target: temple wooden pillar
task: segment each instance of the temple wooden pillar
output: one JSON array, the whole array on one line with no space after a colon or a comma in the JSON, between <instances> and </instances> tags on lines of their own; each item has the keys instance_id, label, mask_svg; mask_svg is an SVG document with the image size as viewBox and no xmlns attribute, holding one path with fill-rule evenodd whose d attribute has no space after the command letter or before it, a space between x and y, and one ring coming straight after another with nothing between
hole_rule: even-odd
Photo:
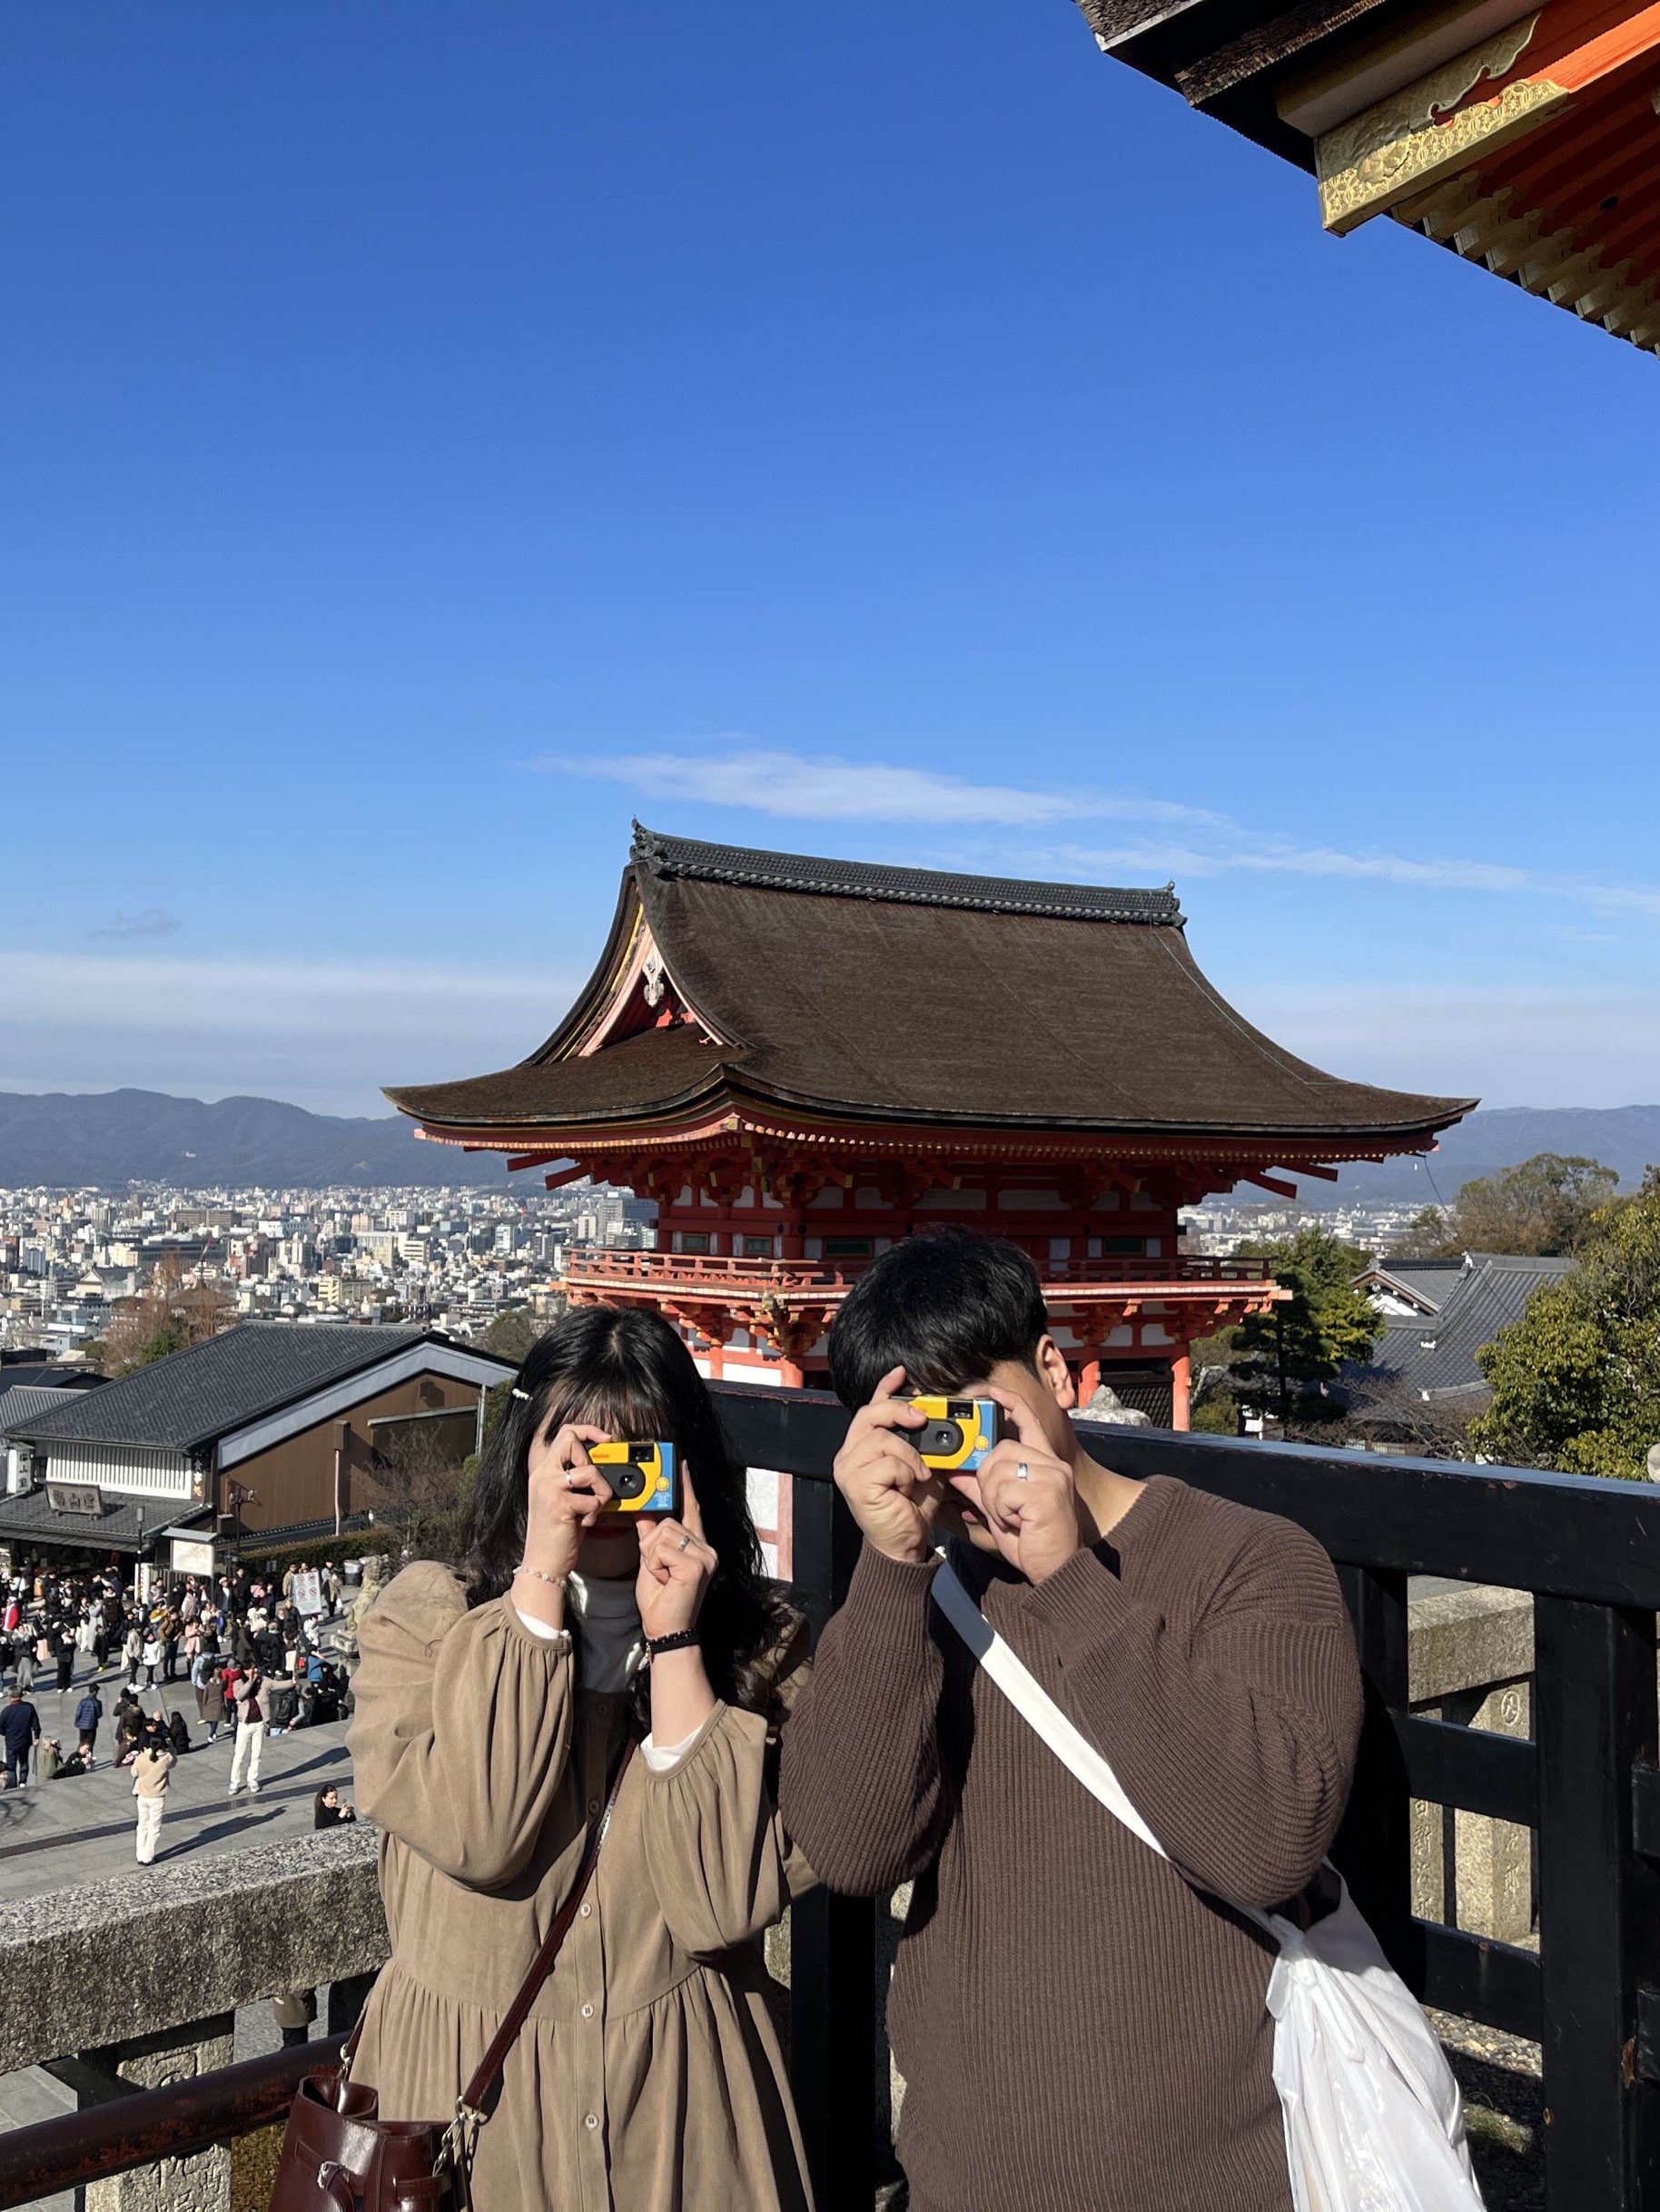
<instances>
[{"instance_id":1,"label":"temple wooden pillar","mask_svg":"<svg viewBox=\"0 0 1660 2212\"><path fill-rule=\"evenodd\" d=\"M1191 1355L1189 1348L1184 1344L1171 1365L1172 1403L1172 1429L1184 1433L1191 1428Z\"/></svg>"}]
</instances>

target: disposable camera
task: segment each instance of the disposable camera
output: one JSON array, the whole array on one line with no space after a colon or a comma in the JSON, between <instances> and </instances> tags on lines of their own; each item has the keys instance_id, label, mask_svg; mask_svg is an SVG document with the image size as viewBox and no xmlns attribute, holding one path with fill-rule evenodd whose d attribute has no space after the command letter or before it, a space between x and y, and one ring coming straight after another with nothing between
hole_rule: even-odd
<instances>
[{"instance_id":1,"label":"disposable camera","mask_svg":"<svg viewBox=\"0 0 1660 2212\"><path fill-rule=\"evenodd\" d=\"M908 1402L928 1417L924 1427L905 1433L927 1466L947 1472L971 1472L978 1468L1001 1437L1002 1409L995 1400L948 1398L943 1396L917 1396Z\"/></svg>"},{"instance_id":2,"label":"disposable camera","mask_svg":"<svg viewBox=\"0 0 1660 2212\"><path fill-rule=\"evenodd\" d=\"M679 1488L677 1448L671 1441L652 1441L601 1443L588 1447L589 1461L603 1471L613 1496L601 1511L613 1514L676 1515L679 1508Z\"/></svg>"}]
</instances>

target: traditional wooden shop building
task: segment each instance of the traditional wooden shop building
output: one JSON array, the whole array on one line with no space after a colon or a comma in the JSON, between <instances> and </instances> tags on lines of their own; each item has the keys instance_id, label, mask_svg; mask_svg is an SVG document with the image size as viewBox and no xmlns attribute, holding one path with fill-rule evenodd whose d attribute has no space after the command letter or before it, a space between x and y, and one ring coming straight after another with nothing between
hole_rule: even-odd
<instances>
[{"instance_id":1,"label":"traditional wooden shop building","mask_svg":"<svg viewBox=\"0 0 1660 2212\"><path fill-rule=\"evenodd\" d=\"M1314 174L1324 227L1341 234L1386 215L1532 293L1648 351L1660 351L1660 5L1634 0L1079 0L1102 49L1181 93L1192 104Z\"/></svg>"},{"instance_id":2,"label":"traditional wooden shop building","mask_svg":"<svg viewBox=\"0 0 1660 2212\"><path fill-rule=\"evenodd\" d=\"M651 1305L677 1322L709 1373L795 1385L825 1378L827 1328L853 1279L893 1240L947 1221L993 1230L1024 1247L1038 1263L1058 1333L1087 1396L1102 1378L1163 1425L1187 1425L1190 1344L1274 1299L1260 1263L1181 1253L1181 1208L1240 1183L1291 1197L1298 1174L1330 1179L1339 1161L1426 1150L1474 1101L1396 1092L1326 1075L1278 1046L1228 1005L1194 964L1175 893L971 877L716 846L637 829L609 938L591 981L551 1037L519 1065L497 1073L387 1092L430 1140L509 1152L510 1167L544 1167L549 1187L589 1176L657 1200L657 1250L578 1250L566 1279L573 1299Z\"/></svg>"}]
</instances>

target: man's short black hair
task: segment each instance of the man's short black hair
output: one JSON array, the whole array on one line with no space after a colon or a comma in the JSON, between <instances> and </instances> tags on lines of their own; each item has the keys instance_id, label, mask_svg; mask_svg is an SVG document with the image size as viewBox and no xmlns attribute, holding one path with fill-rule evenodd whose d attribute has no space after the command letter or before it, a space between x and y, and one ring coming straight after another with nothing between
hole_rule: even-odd
<instances>
[{"instance_id":1,"label":"man's short black hair","mask_svg":"<svg viewBox=\"0 0 1660 2212\"><path fill-rule=\"evenodd\" d=\"M853 1287L830 1332L829 1357L834 1386L845 1404L855 1408L868 1402L884 1375L903 1365L910 1387L924 1392L952 1392L984 1377L1002 1359L1034 1367L1037 1347L1049 1328L1040 1279L1032 1259L1008 1242L955 1228L913 1235L878 1257Z\"/></svg>"}]
</instances>

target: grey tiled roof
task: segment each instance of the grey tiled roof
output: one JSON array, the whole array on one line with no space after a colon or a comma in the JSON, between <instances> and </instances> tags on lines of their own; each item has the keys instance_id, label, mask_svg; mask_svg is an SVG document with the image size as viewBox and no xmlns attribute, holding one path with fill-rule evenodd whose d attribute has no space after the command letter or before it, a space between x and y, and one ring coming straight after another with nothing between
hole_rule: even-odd
<instances>
[{"instance_id":1,"label":"grey tiled roof","mask_svg":"<svg viewBox=\"0 0 1660 2212\"><path fill-rule=\"evenodd\" d=\"M1370 1366L1372 1375L1395 1374L1411 1389L1431 1392L1470 1390L1487 1387L1475 1357L1507 1328L1521 1318L1532 1296L1545 1283L1559 1279L1574 1264L1567 1259L1471 1254L1471 1265L1438 1314L1392 1322L1378 1343Z\"/></svg>"},{"instance_id":2,"label":"grey tiled roof","mask_svg":"<svg viewBox=\"0 0 1660 2212\"><path fill-rule=\"evenodd\" d=\"M1173 889L1120 888L993 878L738 848L653 833L636 823L632 859L656 875L904 904L1044 915L1060 918L1174 925L1182 919Z\"/></svg>"},{"instance_id":3,"label":"grey tiled roof","mask_svg":"<svg viewBox=\"0 0 1660 2212\"><path fill-rule=\"evenodd\" d=\"M0 1437L15 1433L22 1425L80 1397L83 1393L69 1389L27 1385L16 1385L0 1391Z\"/></svg>"},{"instance_id":4,"label":"grey tiled roof","mask_svg":"<svg viewBox=\"0 0 1660 2212\"><path fill-rule=\"evenodd\" d=\"M0 1540L14 1545L29 1543L81 1545L98 1552L112 1550L136 1553L140 1546L140 1522L142 1511L144 1546L161 1532L201 1518L206 1527L210 1511L198 1500L164 1500L105 1491L100 1515L53 1512L46 1487L14 1496L0 1497Z\"/></svg>"},{"instance_id":5,"label":"grey tiled roof","mask_svg":"<svg viewBox=\"0 0 1660 2212\"><path fill-rule=\"evenodd\" d=\"M352 1328L249 1321L39 1416L25 1432L30 1437L193 1448L420 1340L446 1341L436 1333L418 1327Z\"/></svg>"},{"instance_id":6,"label":"grey tiled roof","mask_svg":"<svg viewBox=\"0 0 1660 2212\"><path fill-rule=\"evenodd\" d=\"M1461 1281L1466 1267L1462 1256L1445 1259L1389 1261L1379 1263L1377 1272L1438 1311Z\"/></svg>"}]
</instances>

